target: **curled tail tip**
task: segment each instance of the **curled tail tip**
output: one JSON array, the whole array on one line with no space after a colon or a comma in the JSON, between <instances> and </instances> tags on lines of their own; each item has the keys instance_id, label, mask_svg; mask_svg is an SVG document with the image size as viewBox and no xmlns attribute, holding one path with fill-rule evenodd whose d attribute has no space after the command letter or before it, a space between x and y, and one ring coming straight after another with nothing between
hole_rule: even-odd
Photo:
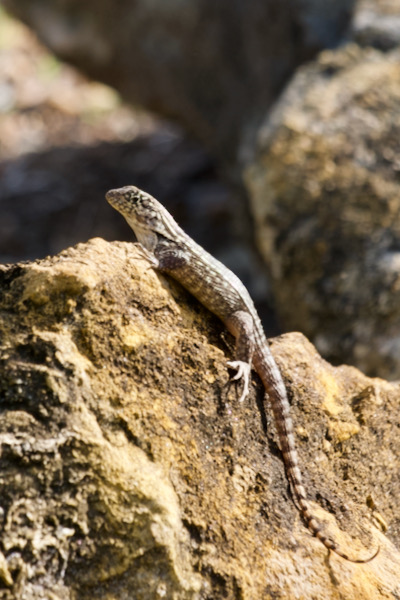
<instances>
[{"instance_id":1,"label":"curled tail tip","mask_svg":"<svg viewBox=\"0 0 400 600\"><path fill-rule=\"evenodd\" d=\"M342 551L338 545L330 538L325 536L321 531L319 527L315 527L315 520L313 519L309 521L309 526L314 520L314 527L311 528L314 529L314 534L321 542L327 549L333 552L337 555L346 560L353 563L363 564L367 563L371 561L379 554L380 550L380 546L379 545L372 555L365 558L353 558Z\"/></svg>"},{"instance_id":2,"label":"curled tail tip","mask_svg":"<svg viewBox=\"0 0 400 600\"><path fill-rule=\"evenodd\" d=\"M380 553L380 547L379 545L373 554L365 558L353 558L341 550L339 545L329 537L324 534L321 530L321 528L317 520L312 515L306 503L302 507L303 511L303 515L306 519L308 527L310 528L314 535L326 548L340 557L352 563L364 564L372 561Z\"/></svg>"},{"instance_id":3,"label":"curled tail tip","mask_svg":"<svg viewBox=\"0 0 400 600\"><path fill-rule=\"evenodd\" d=\"M350 557L346 556L343 557L347 559L347 560L354 563L363 564L371 562L372 560L376 558L380 551L380 546L378 546L378 547L374 553L370 556L366 558L359 558L354 559Z\"/></svg>"},{"instance_id":4,"label":"curled tail tip","mask_svg":"<svg viewBox=\"0 0 400 600\"><path fill-rule=\"evenodd\" d=\"M372 560L376 558L380 551L380 546L378 546L378 547L374 553L370 556L366 558L354 558L350 557L339 549L340 548L333 547L329 548L329 549L342 558L350 562L358 564L363 564L371 562Z\"/></svg>"}]
</instances>

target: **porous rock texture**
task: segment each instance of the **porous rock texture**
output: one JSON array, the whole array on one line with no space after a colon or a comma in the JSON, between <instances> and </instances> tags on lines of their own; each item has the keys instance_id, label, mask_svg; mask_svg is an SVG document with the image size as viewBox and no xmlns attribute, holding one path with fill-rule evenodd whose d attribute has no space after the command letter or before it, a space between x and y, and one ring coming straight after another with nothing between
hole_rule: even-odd
<instances>
[{"instance_id":1,"label":"porous rock texture","mask_svg":"<svg viewBox=\"0 0 400 600\"><path fill-rule=\"evenodd\" d=\"M287 330L300 328L330 360L355 364L366 373L396 379L400 378L400 144L400 50L384 53L370 48L362 49L352 44L335 51L326 51L314 62L299 71L260 131L258 152L247 170L247 181L257 223L259 245L271 268L276 305Z\"/></svg>"},{"instance_id":2,"label":"porous rock texture","mask_svg":"<svg viewBox=\"0 0 400 600\"><path fill-rule=\"evenodd\" d=\"M249 399L238 405L238 391L229 382L226 360L232 356L231 340L220 323L174 282L154 272L133 244L92 240L44 260L0 267L0 502L1 512L0 599L188 599L296 599L301 598L396 599L400 593L400 515L398 510L400 451L398 443L400 386L370 379L351 367L334 368L324 361L301 334L284 335L270 344L288 389L306 487L317 516L348 554L366 556L379 545L380 553L371 563L355 565L330 554L307 530L291 500L271 416L260 411L263 391L255 375Z\"/></svg>"}]
</instances>

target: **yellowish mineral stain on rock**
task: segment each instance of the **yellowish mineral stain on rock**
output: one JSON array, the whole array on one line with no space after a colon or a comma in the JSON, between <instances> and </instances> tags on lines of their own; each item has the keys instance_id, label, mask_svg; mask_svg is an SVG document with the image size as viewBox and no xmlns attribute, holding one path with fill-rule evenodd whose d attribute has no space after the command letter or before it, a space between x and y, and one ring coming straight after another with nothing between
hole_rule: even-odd
<instances>
[{"instance_id":1,"label":"yellowish mineral stain on rock","mask_svg":"<svg viewBox=\"0 0 400 600\"><path fill-rule=\"evenodd\" d=\"M9 569L8 566L6 559L3 553L1 551L0 553L0 578L4 583L7 586L12 586L13 582L13 579Z\"/></svg>"},{"instance_id":2,"label":"yellowish mineral stain on rock","mask_svg":"<svg viewBox=\"0 0 400 600\"><path fill-rule=\"evenodd\" d=\"M331 416L336 416L343 411L343 406L340 401L340 395L341 391L337 382L333 376L328 373L329 372L324 371L319 373L319 381L323 386L325 392L325 396L322 404L322 408Z\"/></svg>"},{"instance_id":3,"label":"yellowish mineral stain on rock","mask_svg":"<svg viewBox=\"0 0 400 600\"><path fill-rule=\"evenodd\" d=\"M329 433L331 438L336 442L343 442L349 439L360 432L360 426L357 422L351 423L352 422L334 421L329 422Z\"/></svg>"},{"instance_id":4,"label":"yellowish mineral stain on rock","mask_svg":"<svg viewBox=\"0 0 400 600\"><path fill-rule=\"evenodd\" d=\"M136 350L140 348L143 344L147 344L153 340L154 342L154 328L146 325L145 323L139 323L136 321L125 327L121 327L121 333L122 341L124 345L127 349Z\"/></svg>"}]
</instances>

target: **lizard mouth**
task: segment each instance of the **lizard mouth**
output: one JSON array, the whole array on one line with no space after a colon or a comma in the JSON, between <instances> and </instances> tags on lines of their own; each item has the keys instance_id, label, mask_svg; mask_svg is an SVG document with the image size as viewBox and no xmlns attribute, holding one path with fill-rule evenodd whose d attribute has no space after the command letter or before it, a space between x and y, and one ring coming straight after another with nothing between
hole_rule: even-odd
<instances>
[{"instance_id":1,"label":"lizard mouth","mask_svg":"<svg viewBox=\"0 0 400 600\"><path fill-rule=\"evenodd\" d=\"M137 207L140 200L140 195L138 189L133 186L126 186L116 189L109 190L106 194L106 199L111 206L118 211L125 217L137 212Z\"/></svg>"},{"instance_id":2,"label":"lizard mouth","mask_svg":"<svg viewBox=\"0 0 400 600\"><path fill-rule=\"evenodd\" d=\"M110 190L105 194L106 199L110 205L114 208L118 210L118 209L123 203L123 198L120 193L116 190Z\"/></svg>"}]
</instances>

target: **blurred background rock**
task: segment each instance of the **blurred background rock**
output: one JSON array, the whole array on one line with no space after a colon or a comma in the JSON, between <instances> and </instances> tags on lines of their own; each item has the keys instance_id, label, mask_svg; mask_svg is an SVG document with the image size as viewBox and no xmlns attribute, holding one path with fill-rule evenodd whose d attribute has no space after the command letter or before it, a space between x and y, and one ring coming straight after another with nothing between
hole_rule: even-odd
<instances>
[{"instance_id":1,"label":"blurred background rock","mask_svg":"<svg viewBox=\"0 0 400 600\"><path fill-rule=\"evenodd\" d=\"M40 257L96 235L109 239L133 239L129 228L103 201L108 188L133 183L151 192L166 205L189 234L234 270L249 288L270 335L295 328L306 333L329 360L359 365L366 373L399 378L400 353L397 250L399 246L398 123L397 47L400 37L400 1L295 0L213 4L197 0L182 8L181 2L125 2L3 0L3 6L31 27L34 33L2 11L0 15L0 261L13 261ZM51 55L36 38L35 33L57 56Z\"/></svg>"}]
</instances>

